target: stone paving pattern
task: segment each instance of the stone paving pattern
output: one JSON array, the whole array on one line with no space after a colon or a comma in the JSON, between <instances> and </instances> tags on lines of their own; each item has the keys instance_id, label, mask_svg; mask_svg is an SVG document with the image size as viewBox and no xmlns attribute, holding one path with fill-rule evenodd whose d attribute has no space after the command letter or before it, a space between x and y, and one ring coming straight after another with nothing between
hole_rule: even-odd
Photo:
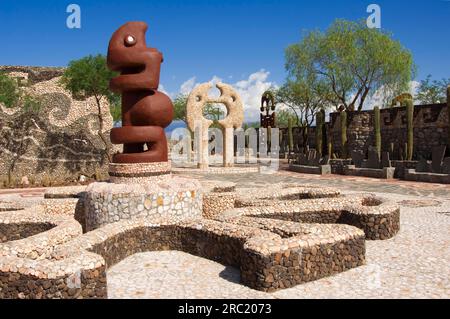
<instances>
[{"instance_id":1,"label":"stone paving pattern","mask_svg":"<svg viewBox=\"0 0 450 319\"><path fill-rule=\"evenodd\" d=\"M401 230L393 239L381 241L366 241L366 264L339 274L272 293L266 293L254 290L240 284L240 274L238 269L177 251L153 252L137 254L129 257L108 270L108 289L110 298L295 298L450 298L450 292L450 200L450 187L443 185L436 185L394 181L388 182L368 178L332 176L318 178L314 176L280 171L277 175L266 175L256 174L220 176L204 176L204 180L217 179L235 182L244 187L267 187L268 182L276 182L303 183L339 187L344 194L367 192L401 203Z\"/></svg>"},{"instance_id":2,"label":"stone paving pattern","mask_svg":"<svg viewBox=\"0 0 450 319\"><path fill-rule=\"evenodd\" d=\"M175 251L134 254L108 269L108 296L133 298L170 296L191 298L200 297L250 297L268 298L341 297L449 297L449 229L448 214L449 210L448 189L432 185L422 188L407 184L408 186L376 182L369 179L316 179L298 174L280 172L274 175L247 174L221 176L204 176L204 180L216 180L221 177L224 181L237 182L238 186L236 190L255 187L267 188L267 181L303 184L306 180L311 184L332 186L341 183L341 189L357 188L344 193L353 194L355 190L359 192L374 189L387 192L374 194L380 197L404 202L406 209L402 209L401 218L401 230L394 238L383 241L366 241L366 264L343 273L272 293L262 293L237 283L246 278L240 278L239 269L228 266L223 266L212 261ZM63 290L62 294L53 294L57 297L81 297L104 296L106 292L105 282L89 282L89 278L101 275L107 269L98 259L98 268L94 270L87 264L83 275L90 289L85 295L71 289ZM151 288L166 285L165 277L174 289L162 291ZM420 193L420 197L396 195L404 190ZM11 200L18 197L14 194L6 194L0 200ZM95 236L93 231L86 235L77 238L84 241L90 236ZM61 285L60 279L55 279L49 289L54 289L54 284ZM444 193L436 200L429 197L440 193ZM174 281L174 270L178 273L178 279ZM224 187L224 191L232 191L232 187ZM264 224L264 219L256 218L260 224ZM38 292L34 297L42 297L42 292ZM153 260L149 269L149 257ZM202 267L196 267L200 259ZM271 218L270 225L277 221ZM27 297L21 292L18 297ZM283 232L279 226L278 233ZM151 285L154 280L157 286ZM187 274L183 271L187 268Z\"/></svg>"}]
</instances>

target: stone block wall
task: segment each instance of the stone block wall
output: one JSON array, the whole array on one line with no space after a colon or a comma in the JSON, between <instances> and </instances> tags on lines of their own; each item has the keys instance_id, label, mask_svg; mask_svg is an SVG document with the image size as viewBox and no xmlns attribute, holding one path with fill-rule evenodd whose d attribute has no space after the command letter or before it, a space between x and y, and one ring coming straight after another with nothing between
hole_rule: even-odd
<instances>
[{"instance_id":1,"label":"stone block wall","mask_svg":"<svg viewBox=\"0 0 450 319\"><path fill-rule=\"evenodd\" d=\"M414 113L414 160L422 156L430 160L433 147L449 144L448 138L449 124L446 104L434 104L430 105L416 105ZM395 107L393 108L381 109L381 121L382 151L390 151L391 143L394 144L393 160L400 160L402 151L405 149L405 144L407 140L406 117L406 107ZM375 145L374 128L374 115L372 110L356 112L348 112L347 135L349 151L350 150L367 152L368 148ZM330 121L325 126L327 134L324 135L325 141L323 145L326 151L328 139L331 139L334 153L341 154L341 132L340 113L336 112L330 114ZM294 149L298 150L303 147L302 129L293 127L294 145ZM281 141L280 146L281 147L280 154L287 150L288 132L287 128L280 128ZM315 148L315 127L311 127L308 131L308 142L310 148Z\"/></svg>"},{"instance_id":2,"label":"stone block wall","mask_svg":"<svg viewBox=\"0 0 450 319\"><path fill-rule=\"evenodd\" d=\"M440 145L447 145L448 141L448 117L446 104L435 104L431 105L416 105L414 112L414 158L424 157L430 159L433 148ZM391 143L394 143L394 159L401 159L401 151L405 149L405 144L407 140L406 117L406 107L395 107L381 110L381 123L382 151L390 151ZM374 119L373 111L362 111L360 112L348 112L348 142L350 150L362 151L366 152L369 146L375 146L374 137L374 129L373 125ZM340 128L341 126L339 113L331 113L329 126L333 145L333 149L339 152L341 147Z\"/></svg>"}]
</instances>

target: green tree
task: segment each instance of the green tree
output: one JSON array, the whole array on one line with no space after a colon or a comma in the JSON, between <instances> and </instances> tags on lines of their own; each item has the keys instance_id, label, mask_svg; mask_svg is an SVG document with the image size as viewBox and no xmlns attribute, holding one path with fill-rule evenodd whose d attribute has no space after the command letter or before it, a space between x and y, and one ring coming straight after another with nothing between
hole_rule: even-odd
<instances>
[{"instance_id":1,"label":"green tree","mask_svg":"<svg viewBox=\"0 0 450 319\"><path fill-rule=\"evenodd\" d=\"M107 99L110 103L114 120L120 118L119 112L120 102L119 96L110 91L109 86L110 80L118 74L112 71L107 68L106 57L102 55L94 56L90 55L81 59L70 62L61 79L61 83L67 90L71 92L74 98L81 98L86 99L91 97L95 98L97 109L97 114L99 122L99 131L98 135L105 145L105 153L111 161L110 147L106 138L103 134L104 124L103 114L101 108L101 103L103 99Z\"/></svg>"},{"instance_id":2,"label":"green tree","mask_svg":"<svg viewBox=\"0 0 450 319\"><path fill-rule=\"evenodd\" d=\"M293 125L301 128L303 145L308 145L308 131L314 122L316 114L322 109L329 109L333 104L331 103L332 99L331 92L327 84L312 73L305 70L304 72L289 76L287 82L278 89L274 90L274 94L277 104L284 104L293 115Z\"/></svg>"},{"instance_id":3,"label":"green tree","mask_svg":"<svg viewBox=\"0 0 450 319\"><path fill-rule=\"evenodd\" d=\"M178 94L173 101L174 113L174 120L176 120L183 121L187 126L186 112L187 100L188 96L183 94Z\"/></svg>"},{"instance_id":4,"label":"green tree","mask_svg":"<svg viewBox=\"0 0 450 319\"><path fill-rule=\"evenodd\" d=\"M24 112L28 112L33 115L35 111L38 112L40 108L40 103L39 99L26 93L23 89L20 88L15 80L4 73L0 71L0 102L7 108L13 108L20 107Z\"/></svg>"},{"instance_id":5,"label":"green tree","mask_svg":"<svg viewBox=\"0 0 450 319\"><path fill-rule=\"evenodd\" d=\"M425 80L420 81L420 84L418 88L418 91L415 98L424 104L428 104L445 103L447 99L446 91L447 93L447 88L450 84L450 78L438 80L432 80L432 76L428 75Z\"/></svg>"},{"instance_id":6,"label":"green tree","mask_svg":"<svg viewBox=\"0 0 450 319\"><path fill-rule=\"evenodd\" d=\"M209 119L215 122L220 121L218 120L224 119L225 115L226 115L224 111L223 112L219 104L206 104L203 110L203 115L204 113L205 118Z\"/></svg>"},{"instance_id":7,"label":"green tree","mask_svg":"<svg viewBox=\"0 0 450 319\"><path fill-rule=\"evenodd\" d=\"M10 108L16 107L18 105L20 98L20 91L16 81L8 76L4 72L0 72L0 101L5 107Z\"/></svg>"},{"instance_id":8,"label":"green tree","mask_svg":"<svg viewBox=\"0 0 450 319\"><path fill-rule=\"evenodd\" d=\"M337 19L326 32L314 31L307 33L299 43L289 46L286 51L286 67L290 76L301 79L313 78L317 83L325 83L331 90L332 94L329 98L329 102L335 105L342 104L348 110L362 109L367 98L379 90L385 91L394 94L401 92L408 88L409 83L414 74L415 67L411 53L406 49L388 33L375 28L370 30L364 21L355 22Z\"/></svg>"},{"instance_id":9,"label":"green tree","mask_svg":"<svg viewBox=\"0 0 450 319\"><path fill-rule=\"evenodd\" d=\"M294 112L289 109L285 109L277 112L276 113L276 127L281 128L287 128L288 126L289 119L290 119L295 123L297 120L297 118Z\"/></svg>"},{"instance_id":10,"label":"green tree","mask_svg":"<svg viewBox=\"0 0 450 319\"><path fill-rule=\"evenodd\" d=\"M178 94L173 101L174 113L174 120L178 120L182 121L187 125L186 111L188 95L182 94ZM226 114L218 105L212 104L205 104L203 111L205 118L209 119L215 122L211 127L217 127L217 121L224 118Z\"/></svg>"}]
</instances>

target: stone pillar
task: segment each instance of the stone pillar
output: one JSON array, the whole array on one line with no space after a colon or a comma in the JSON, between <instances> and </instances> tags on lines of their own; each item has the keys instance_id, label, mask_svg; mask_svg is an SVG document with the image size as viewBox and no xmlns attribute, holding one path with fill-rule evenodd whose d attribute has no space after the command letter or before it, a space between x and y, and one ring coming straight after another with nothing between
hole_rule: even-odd
<instances>
[{"instance_id":1,"label":"stone pillar","mask_svg":"<svg viewBox=\"0 0 450 319\"><path fill-rule=\"evenodd\" d=\"M209 165L209 136L208 132L209 126L204 126L200 125L198 128L200 137L200 140L198 144L198 165L197 163L198 168L203 169L208 169Z\"/></svg>"},{"instance_id":2,"label":"stone pillar","mask_svg":"<svg viewBox=\"0 0 450 319\"><path fill-rule=\"evenodd\" d=\"M224 146L223 153L223 163L224 167L230 167L234 166L234 129L229 127L228 128L224 128L224 143L223 148Z\"/></svg>"}]
</instances>

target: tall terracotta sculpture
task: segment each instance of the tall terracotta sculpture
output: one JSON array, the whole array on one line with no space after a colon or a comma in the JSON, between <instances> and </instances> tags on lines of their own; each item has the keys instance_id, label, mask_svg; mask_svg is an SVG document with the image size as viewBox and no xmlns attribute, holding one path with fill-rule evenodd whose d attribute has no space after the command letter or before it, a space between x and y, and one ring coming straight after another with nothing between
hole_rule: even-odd
<instances>
[{"instance_id":1,"label":"tall terracotta sculpture","mask_svg":"<svg viewBox=\"0 0 450 319\"><path fill-rule=\"evenodd\" d=\"M156 49L147 47L145 41L146 24L142 22L129 22L118 29L113 35L109 44L107 61L109 69L120 72L120 75L112 79L110 83L111 90L122 94L122 127L112 129L110 134L112 143L124 145L123 153L115 154L108 170L109 178L108 182L94 182L87 186L84 199L86 227L88 231L123 220L142 219L149 221L180 221L184 219L192 219L201 218L203 194L201 185L197 180L172 174L171 163L168 159L168 147L164 129L173 119L173 105L166 95L158 91L160 68L163 58L161 53Z\"/></svg>"},{"instance_id":2,"label":"tall terracotta sculpture","mask_svg":"<svg viewBox=\"0 0 450 319\"><path fill-rule=\"evenodd\" d=\"M113 163L139 163L164 162L168 160L168 149L164 128L170 124L173 118L173 106L169 97L163 93L158 91L161 64L163 60L163 54L156 49L146 47L145 35L147 28L147 24L143 22L129 22L119 28L113 35L109 44L107 62L110 69L121 73L120 75L112 79L110 83L111 90L122 95L122 127L112 129L110 135L112 144L124 144L123 153L114 155Z\"/></svg>"}]
</instances>

